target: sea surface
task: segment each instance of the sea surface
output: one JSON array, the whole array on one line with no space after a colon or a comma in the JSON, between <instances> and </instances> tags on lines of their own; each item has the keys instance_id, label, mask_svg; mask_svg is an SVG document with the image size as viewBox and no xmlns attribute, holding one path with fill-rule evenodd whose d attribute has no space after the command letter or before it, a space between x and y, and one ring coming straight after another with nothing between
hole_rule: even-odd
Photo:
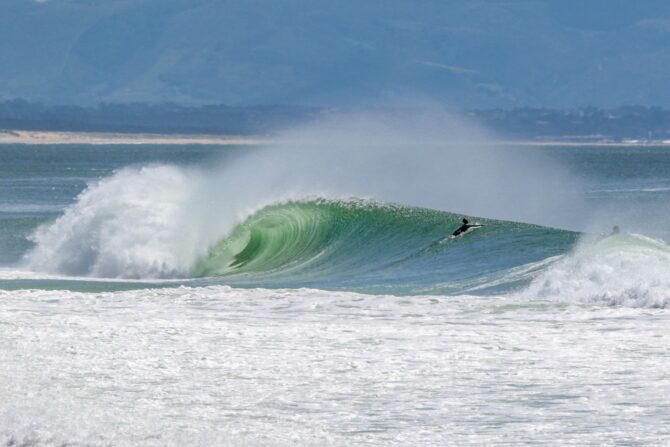
<instances>
[{"instance_id":1,"label":"sea surface","mask_svg":"<svg viewBox=\"0 0 670 447\"><path fill-rule=\"evenodd\" d=\"M487 165L475 155L460 167L454 154L471 153L468 146L451 149L414 149L401 140L402 149L421 162L380 149L311 155L267 147L196 145L0 145L0 446L365 445L670 445L670 148L649 146L494 147L498 162ZM451 237L464 217L485 226Z\"/></svg>"}]
</instances>

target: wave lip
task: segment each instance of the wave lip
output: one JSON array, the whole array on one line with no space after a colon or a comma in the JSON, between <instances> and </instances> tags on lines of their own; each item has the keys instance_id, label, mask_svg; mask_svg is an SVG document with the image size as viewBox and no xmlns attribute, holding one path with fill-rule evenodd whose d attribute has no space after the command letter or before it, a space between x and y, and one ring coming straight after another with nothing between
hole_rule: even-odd
<instances>
[{"instance_id":1,"label":"wave lip","mask_svg":"<svg viewBox=\"0 0 670 447\"><path fill-rule=\"evenodd\" d=\"M527 297L570 303L652 308L670 308L670 279L667 274L670 269L670 247L663 242L640 235L632 234L622 234L599 239L585 238L571 254L567 255L536 278L523 293Z\"/></svg>"}]
</instances>

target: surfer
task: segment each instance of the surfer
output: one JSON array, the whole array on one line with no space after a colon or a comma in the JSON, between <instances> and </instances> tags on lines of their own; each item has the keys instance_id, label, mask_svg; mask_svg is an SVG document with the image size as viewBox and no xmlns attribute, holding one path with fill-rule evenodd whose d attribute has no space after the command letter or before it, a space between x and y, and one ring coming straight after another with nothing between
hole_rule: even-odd
<instances>
[{"instance_id":1,"label":"surfer","mask_svg":"<svg viewBox=\"0 0 670 447\"><path fill-rule=\"evenodd\" d=\"M610 236L616 235L620 233L620 229L618 225L614 225L611 232Z\"/></svg>"},{"instance_id":2,"label":"surfer","mask_svg":"<svg viewBox=\"0 0 670 447\"><path fill-rule=\"evenodd\" d=\"M463 224L457 229L453 232L452 236L457 236L465 232L471 228L477 227L481 227L484 225L480 224L469 224L469 221L465 218L462 219Z\"/></svg>"}]
</instances>

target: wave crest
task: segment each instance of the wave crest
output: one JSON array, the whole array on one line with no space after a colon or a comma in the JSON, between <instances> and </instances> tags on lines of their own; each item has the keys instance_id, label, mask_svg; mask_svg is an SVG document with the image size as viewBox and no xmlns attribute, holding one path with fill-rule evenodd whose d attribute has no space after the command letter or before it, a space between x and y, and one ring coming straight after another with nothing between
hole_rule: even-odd
<instances>
[{"instance_id":1,"label":"wave crest","mask_svg":"<svg viewBox=\"0 0 670 447\"><path fill-rule=\"evenodd\" d=\"M545 299L560 302L648 308L670 308L670 279L667 274L670 269L670 247L663 242L639 235L629 234L612 236L598 240L587 238L569 255L557 262L534 280L523 294L532 299Z\"/></svg>"},{"instance_id":2,"label":"wave crest","mask_svg":"<svg viewBox=\"0 0 670 447\"><path fill-rule=\"evenodd\" d=\"M114 175L89 186L57 220L38 229L32 237L36 247L27 253L24 260L31 270L82 276L143 278L177 276L188 271L194 255L190 240L192 236L184 232L185 211L192 195L194 186L189 175L184 170L169 166L148 166L140 168L124 168Z\"/></svg>"},{"instance_id":3,"label":"wave crest","mask_svg":"<svg viewBox=\"0 0 670 447\"><path fill-rule=\"evenodd\" d=\"M215 276L255 272L267 274L280 273L284 275L292 271L300 270L300 276L320 274L327 270L332 276L333 272L346 270L353 274L372 270L394 262L434 239L436 230L457 225L458 219L455 215L426 209L406 207L361 200L344 201L318 199L307 201L293 201L267 206L251 216L211 250L208 256L195 267L194 276Z\"/></svg>"}]
</instances>

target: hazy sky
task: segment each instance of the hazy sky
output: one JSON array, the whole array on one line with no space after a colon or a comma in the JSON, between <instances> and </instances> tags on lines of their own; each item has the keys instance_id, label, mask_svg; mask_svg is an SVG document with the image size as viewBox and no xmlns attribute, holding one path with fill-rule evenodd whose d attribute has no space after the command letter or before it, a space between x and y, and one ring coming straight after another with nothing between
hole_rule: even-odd
<instances>
[{"instance_id":1,"label":"hazy sky","mask_svg":"<svg viewBox=\"0 0 670 447\"><path fill-rule=\"evenodd\" d=\"M0 8L0 97L22 97L49 102L89 104L101 101L132 101L247 104L272 103L331 105L370 103L422 98L461 107L573 106L590 104L601 106L637 104L670 106L670 90L666 89L670 73L670 0L340 0L336 1L295 0L2 0Z\"/></svg>"}]
</instances>

